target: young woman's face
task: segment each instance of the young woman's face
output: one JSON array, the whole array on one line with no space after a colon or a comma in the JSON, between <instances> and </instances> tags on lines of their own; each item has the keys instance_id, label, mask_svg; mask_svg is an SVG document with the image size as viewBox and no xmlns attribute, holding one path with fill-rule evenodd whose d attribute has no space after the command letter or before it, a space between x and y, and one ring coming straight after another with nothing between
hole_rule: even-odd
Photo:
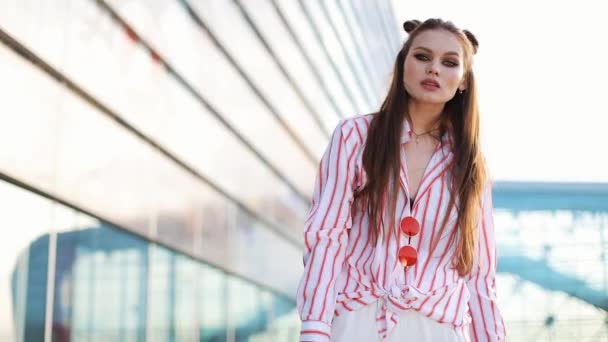
<instances>
[{"instance_id":1,"label":"young woman's face","mask_svg":"<svg viewBox=\"0 0 608 342\"><path fill-rule=\"evenodd\" d=\"M463 47L455 34L444 30L427 30L417 35L413 41L404 63L404 84L406 90L413 100L421 103L438 104L444 104L454 96L459 87L464 90L463 77L464 73L463 56Z\"/></svg>"}]
</instances>

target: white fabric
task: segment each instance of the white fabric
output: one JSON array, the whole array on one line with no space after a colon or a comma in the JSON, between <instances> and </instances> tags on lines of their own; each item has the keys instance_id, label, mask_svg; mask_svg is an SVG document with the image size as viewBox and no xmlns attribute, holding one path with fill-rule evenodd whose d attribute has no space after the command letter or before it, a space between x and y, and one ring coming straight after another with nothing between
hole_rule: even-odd
<instances>
[{"instance_id":1,"label":"white fabric","mask_svg":"<svg viewBox=\"0 0 608 342\"><path fill-rule=\"evenodd\" d=\"M378 329L375 323L378 302L365 306L358 310L343 313L339 316L335 317L332 323L330 342L410 342L469 342L470 340L468 333L469 326L456 328L450 324L442 324L423 315L414 310L410 310L399 313L400 318L399 322L387 338L383 341L378 333Z\"/></svg>"}]
</instances>

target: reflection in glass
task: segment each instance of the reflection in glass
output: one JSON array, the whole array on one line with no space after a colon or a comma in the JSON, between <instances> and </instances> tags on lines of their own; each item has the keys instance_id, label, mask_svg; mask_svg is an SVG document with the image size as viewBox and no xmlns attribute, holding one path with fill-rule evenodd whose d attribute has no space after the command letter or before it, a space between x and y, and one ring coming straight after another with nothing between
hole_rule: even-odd
<instances>
[{"instance_id":1,"label":"reflection in glass","mask_svg":"<svg viewBox=\"0 0 608 342\"><path fill-rule=\"evenodd\" d=\"M139 341L145 337L147 266L147 243L129 234L107 226L98 226L57 234L57 251L55 273L55 286L53 314L53 337L59 341L98 340Z\"/></svg>"},{"instance_id":2,"label":"reflection in glass","mask_svg":"<svg viewBox=\"0 0 608 342\"><path fill-rule=\"evenodd\" d=\"M201 310L201 320L200 335L201 341L210 342L215 342L226 341L227 331L226 332L227 316L228 312L227 307L227 282L226 275L215 269L202 264L201 281L201 292L203 295L200 300Z\"/></svg>"}]
</instances>

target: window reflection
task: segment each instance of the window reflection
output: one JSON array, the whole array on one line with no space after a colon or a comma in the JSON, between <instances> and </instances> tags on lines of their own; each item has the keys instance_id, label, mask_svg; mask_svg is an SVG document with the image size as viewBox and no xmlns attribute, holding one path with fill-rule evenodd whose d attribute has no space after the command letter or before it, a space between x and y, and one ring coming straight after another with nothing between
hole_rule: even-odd
<instances>
[{"instance_id":1,"label":"window reflection","mask_svg":"<svg viewBox=\"0 0 608 342\"><path fill-rule=\"evenodd\" d=\"M201 299L201 324L200 328L202 341L226 341L227 331L227 317L228 313L227 306L227 277L215 269L207 266L203 266L201 274L201 291L204 295Z\"/></svg>"},{"instance_id":2,"label":"window reflection","mask_svg":"<svg viewBox=\"0 0 608 342\"><path fill-rule=\"evenodd\" d=\"M56 255L53 318L53 337L60 341L77 340L102 340L106 339L126 341L136 341L145 337L146 305L146 298L140 294L146 294L148 255L147 244L131 235L123 233L113 228L101 225L57 234L57 251Z\"/></svg>"}]
</instances>

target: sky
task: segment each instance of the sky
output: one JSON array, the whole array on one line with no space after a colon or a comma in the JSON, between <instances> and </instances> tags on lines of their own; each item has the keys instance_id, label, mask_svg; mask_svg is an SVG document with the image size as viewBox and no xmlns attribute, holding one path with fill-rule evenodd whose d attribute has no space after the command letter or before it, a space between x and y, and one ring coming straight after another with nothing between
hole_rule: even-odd
<instances>
[{"instance_id":1,"label":"sky","mask_svg":"<svg viewBox=\"0 0 608 342\"><path fill-rule=\"evenodd\" d=\"M394 0L393 5L398 25L409 19L424 20L433 16L452 21L461 28L470 30L478 38L480 46L474 61L474 69L479 84L482 136L482 148L488 162L491 175L497 180L608 182L608 146L606 129L608 110L605 100L608 96L608 27L602 24L605 20L604 1L524 1L520 0L495 2L467 0L455 1L416 1Z\"/></svg>"}]
</instances>

